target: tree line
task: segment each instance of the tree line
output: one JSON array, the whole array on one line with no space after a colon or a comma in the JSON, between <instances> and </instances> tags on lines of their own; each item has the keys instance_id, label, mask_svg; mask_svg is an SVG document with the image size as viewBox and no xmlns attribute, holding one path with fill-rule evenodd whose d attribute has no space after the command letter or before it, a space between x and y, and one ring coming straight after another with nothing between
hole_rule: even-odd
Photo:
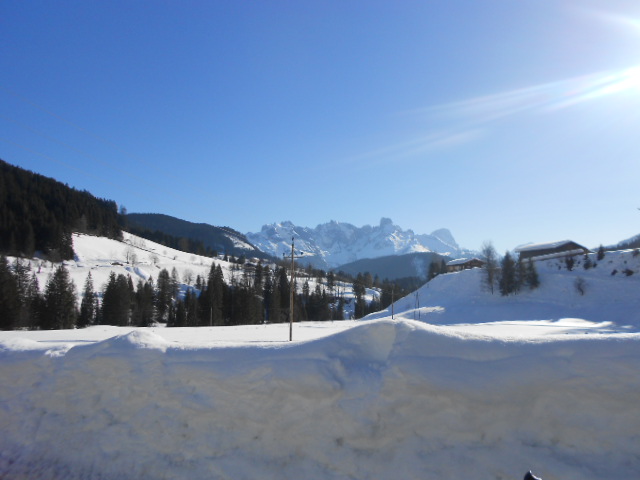
<instances>
[{"instance_id":1,"label":"tree line","mask_svg":"<svg viewBox=\"0 0 640 480\"><path fill-rule=\"evenodd\" d=\"M41 292L36 274L30 263L19 258L12 263L4 255L0 259L0 329L50 329L81 328L96 324L145 327L164 322L170 327L205 326L220 326L288 322L290 313L290 282L289 273L284 265L246 262L243 258L234 259L229 274L230 278L226 281L220 264L213 261L207 277L197 277L193 285L183 284L176 269L159 271L157 278L138 279L135 283L130 275L111 273L107 282L100 291L96 291L90 271L86 277L79 306L77 300L77 289L63 263L56 268ZM405 290L385 280L381 282L367 274L359 274L355 279L308 268L295 282L294 316L296 321L317 320L341 320L345 318L346 289L354 293L354 317L359 318L367 314L387 307L393 299L407 294ZM366 296L367 288L376 288L380 293L372 299Z\"/></svg>"}]
</instances>

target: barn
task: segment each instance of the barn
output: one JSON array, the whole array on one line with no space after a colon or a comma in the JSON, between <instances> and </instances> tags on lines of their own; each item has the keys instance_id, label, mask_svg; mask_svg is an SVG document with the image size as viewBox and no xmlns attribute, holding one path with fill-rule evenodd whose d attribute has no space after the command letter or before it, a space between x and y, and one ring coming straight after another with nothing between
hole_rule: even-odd
<instances>
[{"instance_id":1,"label":"barn","mask_svg":"<svg viewBox=\"0 0 640 480\"><path fill-rule=\"evenodd\" d=\"M525 260L530 259L535 260L539 260L560 257L579 255L587 253L592 253L589 249L571 240L564 240L562 241L545 243L531 244L516 248L515 250L519 255L521 259Z\"/></svg>"}]
</instances>

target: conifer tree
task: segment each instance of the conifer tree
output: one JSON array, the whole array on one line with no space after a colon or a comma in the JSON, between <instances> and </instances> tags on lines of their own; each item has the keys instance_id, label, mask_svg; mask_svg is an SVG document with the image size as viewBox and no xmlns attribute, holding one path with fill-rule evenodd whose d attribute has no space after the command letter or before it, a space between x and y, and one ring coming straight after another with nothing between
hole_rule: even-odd
<instances>
[{"instance_id":1,"label":"conifer tree","mask_svg":"<svg viewBox=\"0 0 640 480\"><path fill-rule=\"evenodd\" d=\"M355 318L360 318L364 316L366 308L366 303L365 298L366 290L363 277L359 272L352 285L354 297L355 297L354 314Z\"/></svg>"},{"instance_id":2,"label":"conifer tree","mask_svg":"<svg viewBox=\"0 0 640 480\"><path fill-rule=\"evenodd\" d=\"M20 308L18 300L18 287L16 279L10 268L9 263L6 257L3 254L0 258L0 329L5 330L12 330L18 323Z\"/></svg>"},{"instance_id":3,"label":"conifer tree","mask_svg":"<svg viewBox=\"0 0 640 480\"><path fill-rule=\"evenodd\" d=\"M49 280L45 290L45 302L43 316L41 325L43 329L69 329L75 326L77 318L77 306L75 286L69 275L67 270L64 265L60 265Z\"/></svg>"},{"instance_id":4,"label":"conifer tree","mask_svg":"<svg viewBox=\"0 0 640 480\"><path fill-rule=\"evenodd\" d=\"M166 269L162 269L159 273L157 280L155 297L156 301L156 318L158 322L163 323L167 322L170 309L174 295L175 288L168 271Z\"/></svg>"},{"instance_id":5,"label":"conifer tree","mask_svg":"<svg viewBox=\"0 0 640 480\"><path fill-rule=\"evenodd\" d=\"M77 325L79 328L83 328L93 324L95 320L97 304L96 303L96 299L91 272L89 272L85 282L78 321Z\"/></svg>"},{"instance_id":6,"label":"conifer tree","mask_svg":"<svg viewBox=\"0 0 640 480\"><path fill-rule=\"evenodd\" d=\"M135 310L133 313L132 317L134 325L141 327L147 327L152 325L155 317L155 309L154 305L155 295L153 284L153 280L151 278L146 281L139 280L137 286L135 294Z\"/></svg>"},{"instance_id":7,"label":"conifer tree","mask_svg":"<svg viewBox=\"0 0 640 480\"><path fill-rule=\"evenodd\" d=\"M27 292L27 296L24 309L26 307L25 317L27 320L27 327L33 329L37 328L41 323L41 318L44 307L44 298L40 291L39 284L35 272L32 273Z\"/></svg>"},{"instance_id":8,"label":"conifer tree","mask_svg":"<svg viewBox=\"0 0 640 480\"><path fill-rule=\"evenodd\" d=\"M127 326L130 324L131 302L131 294L128 280L122 273L116 276L114 272L111 273L103 294L102 309L102 321L104 324L118 326Z\"/></svg>"},{"instance_id":9,"label":"conifer tree","mask_svg":"<svg viewBox=\"0 0 640 480\"><path fill-rule=\"evenodd\" d=\"M527 264L527 280L526 282L530 289L536 289L540 284L539 277L534 263L530 258Z\"/></svg>"},{"instance_id":10,"label":"conifer tree","mask_svg":"<svg viewBox=\"0 0 640 480\"><path fill-rule=\"evenodd\" d=\"M19 312L17 322L14 328L29 328L35 326L32 322L33 306L31 300L31 294L30 290L32 281L31 274L31 267L29 262L24 262L21 258L16 258L13 267L13 271L16 282L17 290L17 301L19 305Z\"/></svg>"},{"instance_id":11,"label":"conifer tree","mask_svg":"<svg viewBox=\"0 0 640 480\"><path fill-rule=\"evenodd\" d=\"M527 284L527 266L524 261L521 255L518 259L516 266L516 281L515 290L516 292L520 291L523 286Z\"/></svg>"},{"instance_id":12,"label":"conifer tree","mask_svg":"<svg viewBox=\"0 0 640 480\"><path fill-rule=\"evenodd\" d=\"M500 293L504 296L514 293L516 289L516 266L514 261L509 252L506 253L501 262L501 274L499 282Z\"/></svg>"}]
</instances>

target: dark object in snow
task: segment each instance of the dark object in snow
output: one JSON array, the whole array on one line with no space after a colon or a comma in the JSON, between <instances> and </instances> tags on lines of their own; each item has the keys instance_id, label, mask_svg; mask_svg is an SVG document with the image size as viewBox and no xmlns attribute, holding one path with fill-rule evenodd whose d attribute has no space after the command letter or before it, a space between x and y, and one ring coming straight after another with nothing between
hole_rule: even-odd
<instances>
[{"instance_id":1,"label":"dark object in snow","mask_svg":"<svg viewBox=\"0 0 640 480\"><path fill-rule=\"evenodd\" d=\"M542 480L542 479L533 475L531 471L530 471L524 476L524 480Z\"/></svg>"}]
</instances>

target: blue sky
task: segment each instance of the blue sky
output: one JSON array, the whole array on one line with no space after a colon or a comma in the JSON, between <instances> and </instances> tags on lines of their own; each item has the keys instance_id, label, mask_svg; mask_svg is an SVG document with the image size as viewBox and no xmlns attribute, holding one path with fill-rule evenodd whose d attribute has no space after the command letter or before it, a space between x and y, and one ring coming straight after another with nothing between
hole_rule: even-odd
<instances>
[{"instance_id":1,"label":"blue sky","mask_svg":"<svg viewBox=\"0 0 640 480\"><path fill-rule=\"evenodd\" d=\"M191 221L230 226L243 232L258 231L263 224L285 220L310 228L333 219L358 225L377 224L382 216L421 234L448 227L461 246L477 249L489 239L501 253L520 244L569 238L588 246L615 243L640 232L640 5L637 1L595 0L301 1L4 1L0 3L0 159L123 204L129 212L161 212Z\"/></svg>"}]
</instances>

